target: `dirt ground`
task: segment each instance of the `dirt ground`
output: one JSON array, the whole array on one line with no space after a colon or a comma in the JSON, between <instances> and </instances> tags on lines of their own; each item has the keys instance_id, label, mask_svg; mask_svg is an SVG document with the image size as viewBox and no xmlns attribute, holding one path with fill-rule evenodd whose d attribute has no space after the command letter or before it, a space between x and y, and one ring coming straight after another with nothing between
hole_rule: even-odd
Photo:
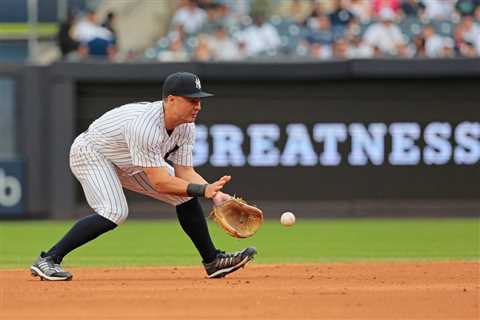
<instances>
[{"instance_id":1,"label":"dirt ground","mask_svg":"<svg viewBox=\"0 0 480 320\"><path fill-rule=\"evenodd\" d=\"M203 269L186 267L74 269L74 280L69 282L47 282L32 278L27 270L0 270L0 319L327 319L480 319L480 261L470 262L437 262L345 263L305 265L257 265L253 263L224 279L206 279Z\"/></svg>"}]
</instances>

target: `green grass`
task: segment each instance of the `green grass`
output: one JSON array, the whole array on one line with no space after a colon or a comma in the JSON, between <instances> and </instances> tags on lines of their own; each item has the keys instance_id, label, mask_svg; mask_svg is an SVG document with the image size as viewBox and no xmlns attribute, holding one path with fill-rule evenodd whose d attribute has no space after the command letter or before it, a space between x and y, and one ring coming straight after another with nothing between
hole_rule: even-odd
<instances>
[{"instance_id":1,"label":"green grass","mask_svg":"<svg viewBox=\"0 0 480 320\"><path fill-rule=\"evenodd\" d=\"M315 220L301 219L296 225L290 228L285 228L275 221L268 221L253 238L240 240L234 239L221 232L217 226L211 224L210 228L215 244L225 250L237 250L249 245L256 245L259 252L256 263L296 263L371 260L480 260L479 219L357 219ZM130 220L126 224L94 241L76 250L65 259L66 266L134 266L177 265L198 265L200 259L190 241L174 220L163 220L141 221ZM59 239L69 228L73 222L46 222L0 222L0 268L15 268L28 266L42 249L46 249Z\"/></svg>"}]
</instances>

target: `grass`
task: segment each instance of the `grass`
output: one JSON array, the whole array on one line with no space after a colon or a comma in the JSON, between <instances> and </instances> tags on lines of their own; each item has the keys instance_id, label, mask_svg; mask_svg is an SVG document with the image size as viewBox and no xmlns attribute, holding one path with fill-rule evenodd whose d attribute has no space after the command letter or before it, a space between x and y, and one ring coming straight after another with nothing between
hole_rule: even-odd
<instances>
[{"instance_id":1,"label":"grass","mask_svg":"<svg viewBox=\"0 0 480 320\"><path fill-rule=\"evenodd\" d=\"M294 227L286 228L275 221L267 221L258 234L249 239L234 239L221 232L217 226L209 225L215 244L225 250L234 251L249 245L256 245L259 252L256 263L293 263L376 260L480 260L480 219L344 219L318 220L300 219ZM126 224L71 253L65 260L66 266L145 266L168 265L198 265L200 259L193 246L175 220L154 220L148 221L130 220ZM67 231L73 222L29 221L31 222L0 222L0 268L12 268L27 267L42 249L47 249Z\"/></svg>"}]
</instances>

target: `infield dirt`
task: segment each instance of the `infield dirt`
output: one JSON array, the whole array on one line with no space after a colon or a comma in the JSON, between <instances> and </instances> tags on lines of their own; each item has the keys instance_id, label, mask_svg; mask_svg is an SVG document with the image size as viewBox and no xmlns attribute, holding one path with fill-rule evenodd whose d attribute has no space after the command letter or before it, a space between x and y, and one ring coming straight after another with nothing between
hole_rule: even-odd
<instances>
[{"instance_id":1,"label":"infield dirt","mask_svg":"<svg viewBox=\"0 0 480 320\"><path fill-rule=\"evenodd\" d=\"M258 265L254 263L224 279L205 279L204 269L187 267L127 268L73 268L74 280L69 282L46 282L31 277L28 270L0 270L0 319L239 319L476 319L480 319L480 262L380 262L285 265Z\"/></svg>"}]
</instances>

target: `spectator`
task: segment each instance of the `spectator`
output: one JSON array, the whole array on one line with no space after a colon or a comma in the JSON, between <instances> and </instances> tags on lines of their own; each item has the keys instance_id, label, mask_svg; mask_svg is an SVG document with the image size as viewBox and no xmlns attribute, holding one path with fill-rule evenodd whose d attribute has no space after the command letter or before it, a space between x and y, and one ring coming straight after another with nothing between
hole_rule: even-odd
<instances>
[{"instance_id":1,"label":"spectator","mask_svg":"<svg viewBox=\"0 0 480 320\"><path fill-rule=\"evenodd\" d=\"M81 43L82 52L87 52L89 57L90 56L97 58L107 58L110 60L114 59L116 52L112 33L107 29L96 24L96 15L95 11L88 11L86 17L80 21L77 25L74 26L73 33L74 38Z\"/></svg>"},{"instance_id":2,"label":"spectator","mask_svg":"<svg viewBox=\"0 0 480 320\"><path fill-rule=\"evenodd\" d=\"M463 56L468 57L472 56L472 52L474 51L473 44L466 41L465 40L465 25L463 24L459 24L455 30L454 35L455 51L458 56Z\"/></svg>"},{"instance_id":3,"label":"spectator","mask_svg":"<svg viewBox=\"0 0 480 320\"><path fill-rule=\"evenodd\" d=\"M235 16L228 4L227 0L219 0L217 9L219 18L219 21L224 25L225 29L229 31L237 29L239 25L239 21L237 20ZM249 0L245 0L246 2Z\"/></svg>"},{"instance_id":4,"label":"spectator","mask_svg":"<svg viewBox=\"0 0 480 320\"><path fill-rule=\"evenodd\" d=\"M252 0L222 0L222 4L226 5L228 9L229 13L228 19L233 20L235 24L240 24L247 18L248 18L250 13L252 4L251 5Z\"/></svg>"},{"instance_id":5,"label":"spectator","mask_svg":"<svg viewBox=\"0 0 480 320\"><path fill-rule=\"evenodd\" d=\"M426 57L433 58L437 58L444 57L445 51L445 46L448 46L448 39L439 35L435 33L435 30L432 25L428 25L423 28L422 34L425 40L425 53Z\"/></svg>"},{"instance_id":6,"label":"spectator","mask_svg":"<svg viewBox=\"0 0 480 320\"><path fill-rule=\"evenodd\" d=\"M219 9L219 5L215 3L208 3L210 4L206 4L204 8L205 8L207 17L206 21L203 25L201 31L201 33L211 34L214 30L217 24L220 23L224 23L221 20Z\"/></svg>"},{"instance_id":7,"label":"spectator","mask_svg":"<svg viewBox=\"0 0 480 320\"><path fill-rule=\"evenodd\" d=\"M253 24L248 27L244 30L239 32L237 35L238 41L244 43L247 52L249 56L254 56L258 54L263 53L270 50L275 50L281 45L280 37L276 29L269 23L265 22L265 17L260 14L253 16Z\"/></svg>"},{"instance_id":8,"label":"spectator","mask_svg":"<svg viewBox=\"0 0 480 320\"><path fill-rule=\"evenodd\" d=\"M338 39L333 45L332 47L333 51L333 56L336 58L340 59L344 59L348 58L349 47L347 42L346 40L342 38L343 39Z\"/></svg>"},{"instance_id":9,"label":"spectator","mask_svg":"<svg viewBox=\"0 0 480 320\"><path fill-rule=\"evenodd\" d=\"M349 2L347 6L349 9L360 22L365 23L369 22L371 19L372 12L371 7L371 5L369 1L361 0L349 0Z\"/></svg>"},{"instance_id":10,"label":"spectator","mask_svg":"<svg viewBox=\"0 0 480 320\"><path fill-rule=\"evenodd\" d=\"M477 7L480 7L480 1L478 0L457 0L455 7L458 12L461 16L469 16L474 15L474 13Z\"/></svg>"},{"instance_id":11,"label":"spectator","mask_svg":"<svg viewBox=\"0 0 480 320\"><path fill-rule=\"evenodd\" d=\"M470 57L468 58L476 57L477 55L477 51L474 44L470 42L462 42L459 47L458 49L458 53L463 57Z\"/></svg>"},{"instance_id":12,"label":"spectator","mask_svg":"<svg viewBox=\"0 0 480 320\"><path fill-rule=\"evenodd\" d=\"M92 10L89 10L84 17L73 26L73 30L72 35L75 40L81 42L85 43L94 38L100 33L97 24L97 19L96 12Z\"/></svg>"},{"instance_id":13,"label":"spectator","mask_svg":"<svg viewBox=\"0 0 480 320\"><path fill-rule=\"evenodd\" d=\"M204 9L199 8L196 0L184 0L184 4L176 11L172 20L173 26L182 25L184 29L187 34L194 34L200 31L204 24L207 20L207 15Z\"/></svg>"},{"instance_id":14,"label":"spectator","mask_svg":"<svg viewBox=\"0 0 480 320\"><path fill-rule=\"evenodd\" d=\"M480 56L480 33L476 35L475 43L476 53L477 51L477 56Z\"/></svg>"},{"instance_id":15,"label":"spectator","mask_svg":"<svg viewBox=\"0 0 480 320\"><path fill-rule=\"evenodd\" d=\"M421 0L423 5L425 6L425 18L432 20L451 20L454 16L454 4L456 0Z\"/></svg>"},{"instance_id":16,"label":"spectator","mask_svg":"<svg viewBox=\"0 0 480 320\"><path fill-rule=\"evenodd\" d=\"M186 40L187 36L183 25L179 24L176 24L174 30L172 30L167 34L166 38L170 41L176 40L177 38L181 40L183 42Z\"/></svg>"},{"instance_id":17,"label":"spectator","mask_svg":"<svg viewBox=\"0 0 480 320\"><path fill-rule=\"evenodd\" d=\"M96 37L87 43L88 55L95 58L106 58L109 60L113 60L116 54L116 50L114 45L113 38L103 37Z\"/></svg>"},{"instance_id":18,"label":"spectator","mask_svg":"<svg viewBox=\"0 0 480 320\"><path fill-rule=\"evenodd\" d=\"M281 0L277 9L277 13L284 18L292 20L298 24L303 25L305 24L306 20L312 11L312 0Z\"/></svg>"},{"instance_id":19,"label":"spectator","mask_svg":"<svg viewBox=\"0 0 480 320\"><path fill-rule=\"evenodd\" d=\"M309 56L315 59L324 60L331 59L333 55L331 46L322 44L320 43L313 43L309 45Z\"/></svg>"},{"instance_id":20,"label":"spectator","mask_svg":"<svg viewBox=\"0 0 480 320\"><path fill-rule=\"evenodd\" d=\"M102 26L111 32L113 37L114 43L117 43L118 39L117 37L118 35L116 31L115 26L116 16L114 12L110 11L111 12L108 12L104 21L102 24Z\"/></svg>"},{"instance_id":21,"label":"spectator","mask_svg":"<svg viewBox=\"0 0 480 320\"><path fill-rule=\"evenodd\" d=\"M173 39L171 41L168 49L160 52L157 56L158 61L167 62L180 62L187 61L189 60L189 56L187 52L184 47L184 44L182 38L178 37Z\"/></svg>"},{"instance_id":22,"label":"spectator","mask_svg":"<svg viewBox=\"0 0 480 320\"><path fill-rule=\"evenodd\" d=\"M213 60L213 55L211 50L210 49L208 41L206 35L202 34L200 34L197 38L197 42L192 56L192 60L197 61L205 62Z\"/></svg>"},{"instance_id":23,"label":"spectator","mask_svg":"<svg viewBox=\"0 0 480 320\"><path fill-rule=\"evenodd\" d=\"M311 13L307 18L308 21L308 18L315 17L317 16L326 14L325 6L323 2L319 0L314 0L312 9Z\"/></svg>"},{"instance_id":24,"label":"spectator","mask_svg":"<svg viewBox=\"0 0 480 320\"><path fill-rule=\"evenodd\" d=\"M404 17L413 17L420 18L418 17L424 16L425 10L425 6L418 0L404 0L400 5L400 11Z\"/></svg>"},{"instance_id":25,"label":"spectator","mask_svg":"<svg viewBox=\"0 0 480 320\"><path fill-rule=\"evenodd\" d=\"M394 12L389 9L383 9L380 13L379 17L380 21L368 27L364 35L364 41L369 45L377 49L384 55L390 56L401 55L406 55L406 46L404 41L404 37L399 27L393 23L395 16Z\"/></svg>"},{"instance_id":26,"label":"spectator","mask_svg":"<svg viewBox=\"0 0 480 320\"><path fill-rule=\"evenodd\" d=\"M227 30L234 29L238 27L238 23L233 15L230 11L229 7L227 4L226 0L215 0L205 4L204 7L206 11L207 16L207 20L202 28L201 33L210 34L215 31L216 25L220 24L224 25Z\"/></svg>"},{"instance_id":27,"label":"spectator","mask_svg":"<svg viewBox=\"0 0 480 320\"><path fill-rule=\"evenodd\" d=\"M73 13L69 12L65 21L60 24L58 33L57 34L57 42L61 52L63 58L66 58L67 55L73 52L76 52L79 47L79 42L75 40L72 36L72 30L74 22L74 18Z\"/></svg>"},{"instance_id":28,"label":"spectator","mask_svg":"<svg viewBox=\"0 0 480 320\"><path fill-rule=\"evenodd\" d=\"M342 0L333 0L333 10L329 15L331 23L334 28L337 26L346 26L354 17L354 16L344 5Z\"/></svg>"},{"instance_id":29,"label":"spectator","mask_svg":"<svg viewBox=\"0 0 480 320\"><path fill-rule=\"evenodd\" d=\"M344 37L347 39L351 39L356 36L360 35L362 31L362 27L359 20L356 17L350 21L347 26L343 34L343 38Z\"/></svg>"},{"instance_id":30,"label":"spectator","mask_svg":"<svg viewBox=\"0 0 480 320\"><path fill-rule=\"evenodd\" d=\"M480 26L475 22L473 17L471 16L464 16L460 24L462 26L463 30L463 39L468 42L474 43L475 42L476 34L477 36L480 32Z\"/></svg>"},{"instance_id":31,"label":"spectator","mask_svg":"<svg viewBox=\"0 0 480 320\"><path fill-rule=\"evenodd\" d=\"M422 34L415 36L412 40L414 48L414 56L418 58L424 58L426 57L425 38Z\"/></svg>"},{"instance_id":32,"label":"spectator","mask_svg":"<svg viewBox=\"0 0 480 320\"><path fill-rule=\"evenodd\" d=\"M393 11L396 15L400 8L400 4L399 0L372 0L372 8L374 16L378 16L383 9L388 9L392 11Z\"/></svg>"},{"instance_id":33,"label":"spectator","mask_svg":"<svg viewBox=\"0 0 480 320\"><path fill-rule=\"evenodd\" d=\"M465 42L464 41L464 36L463 38L464 31L464 27L462 24L458 24L460 25L457 25L454 31L453 36L455 44L455 47L457 51L459 50L461 43ZM459 53L458 51L457 53Z\"/></svg>"},{"instance_id":34,"label":"spectator","mask_svg":"<svg viewBox=\"0 0 480 320\"><path fill-rule=\"evenodd\" d=\"M239 52L240 57L247 59L249 55L247 49L247 47L244 41L240 39L237 42L237 44Z\"/></svg>"},{"instance_id":35,"label":"spectator","mask_svg":"<svg viewBox=\"0 0 480 320\"><path fill-rule=\"evenodd\" d=\"M362 39L360 35L356 35L351 38L350 45L347 55L348 58L357 59L362 59L371 58L374 56L374 52L372 48L368 45L362 41Z\"/></svg>"},{"instance_id":36,"label":"spectator","mask_svg":"<svg viewBox=\"0 0 480 320\"><path fill-rule=\"evenodd\" d=\"M318 15L320 16L313 17L309 19L307 24L308 28L308 32L306 38L309 43L319 43L325 45L331 45L334 40L334 36L329 17L325 15Z\"/></svg>"},{"instance_id":37,"label":"spectator","mask_svg":"<svg viewBox=\"0 0 480 320\"><path fill-rule=\"evenodd\" d=\"M478 35L480 33L478 24L477 26L471 16L465 16L457 27L454 32L455 48L458 55L468 57L472 57L476 55L475 51L476 51Z\"/></svg>"},{"instance_id":38,"label":"spectator","mask_svg":"<svg viewBox=\"0 0 480 320\"><path fill-rule=\"evenodd\" d=\"M211 50L212 55L215 60L223 61L230 60L238 60L245 57L242 57L237 45L237 44L233 39L229 37L225 28L222 24L218 24L215 29L212 36L208 40L208 45Z\"/></svg>"},{"instance_id":39,"label":"spectator","mask_svg":"<svg viewBox=\"0 0 480 320\"><path fill-rule=\"evenodd\" d=\"M448 38L447 40L447 44L443 47L443 52L442 56L445 58L455 58L454 44L452 39ZM472 56L475 57L475 56L476 55Z\"/></svg>"}]
</instances>

